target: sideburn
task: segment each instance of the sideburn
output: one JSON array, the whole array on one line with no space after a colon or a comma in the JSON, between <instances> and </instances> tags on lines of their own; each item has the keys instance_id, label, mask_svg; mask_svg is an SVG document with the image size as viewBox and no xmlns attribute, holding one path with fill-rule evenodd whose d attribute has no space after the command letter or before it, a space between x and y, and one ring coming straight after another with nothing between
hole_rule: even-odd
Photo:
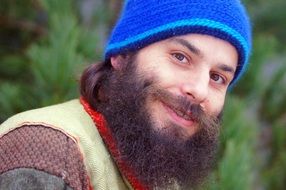
<instances>
[{"instance_id":1,"label":"sideburn","mask_svg":"<svg viewBox=\"0 0 286 190\"><path fill-rule=\"evenodd\" d=\"M104 81L110 76L112 68L110 61L111 60L106 61L92 64L85 69L81 77L80 82L80 93L89 103L94 109L96 109L96 105L100 103L100 101L104 99L99 90L103 82Z\"/></svg>"}]
</instances>

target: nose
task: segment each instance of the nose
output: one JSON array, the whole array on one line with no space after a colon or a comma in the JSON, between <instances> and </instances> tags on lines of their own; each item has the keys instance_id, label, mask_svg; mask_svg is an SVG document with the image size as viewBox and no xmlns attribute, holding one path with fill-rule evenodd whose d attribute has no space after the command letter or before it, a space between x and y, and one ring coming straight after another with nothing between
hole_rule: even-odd
<instances>
[{"instance_id":1,"label":"nose","mask_svg":"<svg viewBox=\"0 0 286 190\"><path fill-rule=\"evenodd\" d=\"M207 72L199 72L195 73L192 73L192 77L188 77L188 79L184 81L181 87L182 93L187 96L191 98L193 102L198 104L201 103L205 101L208 95L209 85L209 73Z\"/></svg>"}]
</instances>

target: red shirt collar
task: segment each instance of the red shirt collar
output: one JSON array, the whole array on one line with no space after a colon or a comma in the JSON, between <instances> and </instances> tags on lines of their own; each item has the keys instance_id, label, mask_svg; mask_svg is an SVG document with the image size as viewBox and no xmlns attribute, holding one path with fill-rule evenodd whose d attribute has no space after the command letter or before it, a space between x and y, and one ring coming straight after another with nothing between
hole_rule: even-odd
<instances>
[{"instance_id":1,"label":"red shirt collar","mask_svg":"<svg viewBox=\"0 0 286 190\"><path fill-rule=\"evenodd\" d=\"M106 144L118 167L121 172L126 178L134 189L135 190L144 190L148 189L135 177L134 173L131 169L124 161L119 158L121 158L119 148L118 150L117 144L111 133L110 129L107 126L106 120L105 120L103 115L98 112L95 111L86 100L82 97L81 96L80 101L83 106L85 110L90 116L95 124L105 144Z\"/></svg>"}]
</instances>

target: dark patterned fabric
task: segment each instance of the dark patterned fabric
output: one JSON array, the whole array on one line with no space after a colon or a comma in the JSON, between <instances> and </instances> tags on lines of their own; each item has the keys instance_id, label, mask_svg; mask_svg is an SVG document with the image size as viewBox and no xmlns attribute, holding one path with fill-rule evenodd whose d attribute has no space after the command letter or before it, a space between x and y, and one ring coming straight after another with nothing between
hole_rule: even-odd
<instances>
[{"instance_id":1,"label":"dark patterned fabric","mask_svg":"<svg viewBox=\"0 0 286 190\"><path fill-rule=\"evenodd\" d=\"M25 125L6 134L0 138L0 174L18 168L31 168L45 172L54 175L63 179L67 185L76 190L84 190L89 188L87 173L83 163L83 159L78 147L74 141L62 132L49 127L39 126Z\"/></svg>"},{"instance_id":2,"label":"dark patterned fabric","mask_svg":"<svg viewBox=\"0 0 286 190\"><path fill-rule=\"evenodd\" d=\"M53 175L51 175L41 171L33 169L20 168L20 169L11 170L0 175L0 189L3 190L73 190L68 186L66 185L64 181L60 178Z\"/></svg>"}]
</instances>

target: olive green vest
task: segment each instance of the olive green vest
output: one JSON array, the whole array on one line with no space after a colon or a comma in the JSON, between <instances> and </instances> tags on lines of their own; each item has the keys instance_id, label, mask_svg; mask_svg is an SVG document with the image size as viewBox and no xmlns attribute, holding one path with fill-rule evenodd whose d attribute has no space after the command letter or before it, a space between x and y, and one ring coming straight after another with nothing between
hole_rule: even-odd
<instances>
[{"instance_id":1,"label":"olive green vest","mask_svg":"<svg viewBox=\"0 0 286 190\"><path fill-rule=\"evenodd\" d=\"M92 120L78 100L72 100L65 103L47 107L28 111L15 115L0 125L0 137L12 130L23 125L42 125L56 129L61 131L70 137L79 147L84 159L84 163L94 190L122 190L131 189L129 184L120 174L103 141Z\"/></svg>"}]
</instances>

